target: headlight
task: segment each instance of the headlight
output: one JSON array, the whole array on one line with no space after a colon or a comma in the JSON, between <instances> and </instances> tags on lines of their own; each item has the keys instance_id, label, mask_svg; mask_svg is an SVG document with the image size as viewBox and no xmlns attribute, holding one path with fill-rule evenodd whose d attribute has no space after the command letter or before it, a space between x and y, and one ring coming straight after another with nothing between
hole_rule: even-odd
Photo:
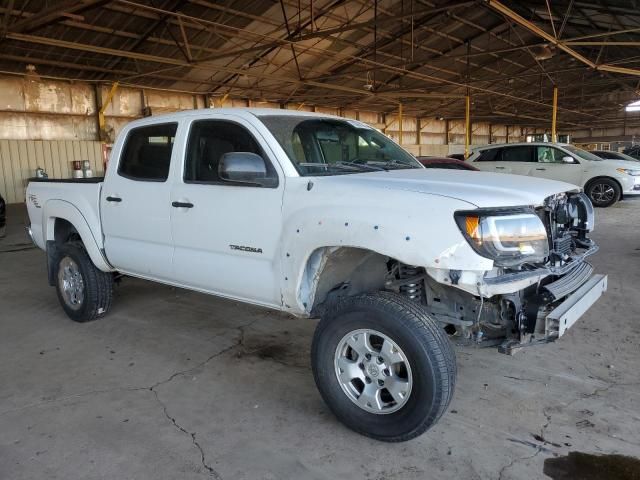
<instances>
[{"instance_id":1,"label":"headlight","mask_svg":"<svg viewBox=\"0 0 640 480\"><path fill-rule=\"evenodd\" d=\"M633 169L617 168L616 170L621 173L627 174L633 176L640 176L640 169Z\"/></svg>"},{"instance_id":2,"label":"headlight","mask_svg":"<svg viewBox=\"0 0 640 480\"><path fill-rule=\"evenodd\" d=\"M508 211L477 211L456 212L455 217L458 225L467 240L477 253L494 261L496 265L506 267L518 265L527 262L543 262L549 254L548 238L546 229L540 218L534 213L517 213L512 210Z\"/></svg>"}]
</instances>

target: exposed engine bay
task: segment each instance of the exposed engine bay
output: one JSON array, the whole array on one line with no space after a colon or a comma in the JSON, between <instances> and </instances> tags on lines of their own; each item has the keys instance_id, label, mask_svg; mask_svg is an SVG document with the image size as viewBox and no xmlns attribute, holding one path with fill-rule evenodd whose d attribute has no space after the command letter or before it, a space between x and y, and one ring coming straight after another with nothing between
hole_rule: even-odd
<instances>
[{"instance_id":1,"label":"exposed engine bay","mask_svg":"<svg viewBox=\"0 0 640 480\"><path fill-rule=\"evenodd\" d=\"M593 268L585 259L599 249L587 235L594 228L594 208L584 193L557 194L546 199L544 206L532 210L542 221L546 230L548 246L545 257L536 262L525 261L505 266L498 266L486 274L484 280L488 284L505 284L525 278L534 279L531 285L521 290L511 293L488 296L482 295L482 284L478 284L478 296L455 287L460 271L449 271L448 285L434 280L423 268L403 264L393 260L388 263L389 272L385 288L397 292L423 304L434 318L443 324L446 331L463 343L479 344L485 346L498 346L502 353L513 353L524 346L556 340L564 331L565 326L552 316L552 312L592 277ZM606 277L603 284L606 290Z\"/></svg>"}]
</instances>

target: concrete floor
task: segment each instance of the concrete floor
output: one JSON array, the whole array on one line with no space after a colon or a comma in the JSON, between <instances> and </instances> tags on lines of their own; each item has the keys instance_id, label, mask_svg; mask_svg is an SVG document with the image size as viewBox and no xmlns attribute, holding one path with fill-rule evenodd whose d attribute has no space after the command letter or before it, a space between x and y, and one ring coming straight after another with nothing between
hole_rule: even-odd
<instances>
[{"instance_id":1,"label":"concrete floor","mask_svg":"<svg viewBox=\"0 0 640 480\"><path fill-rule=\"evenodd\" d=\"M327 410L314 386L309 364L309 346L315 322L129 278L117 288L114 306L107 319L87 324L71 323L59 306L54 289L47 286L43 252L30 247L20 225L22 210L10 209L8 235L0 243L0 479L84 479L286 479L438 479L442 478L523 479L548 478L543 473L545 459L566 455L572 451L640 456L640 296L637 289L640 284L640 202L625 201L610 209L597 211L597 238L603 250L593 259L598 271L609 273L609 293L564 337L556 343L523 351L514 357L502 356L493 349L457 349L459 372L457 391L449 412L430 432L406 444L385 444L367 439L342 427Z\"/></svg>"}]
</instances>

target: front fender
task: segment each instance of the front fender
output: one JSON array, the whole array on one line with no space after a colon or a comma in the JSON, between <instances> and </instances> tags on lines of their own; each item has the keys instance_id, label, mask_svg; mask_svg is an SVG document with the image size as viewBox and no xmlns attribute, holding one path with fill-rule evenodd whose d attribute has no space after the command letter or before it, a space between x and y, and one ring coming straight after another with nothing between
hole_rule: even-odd
<instances>
[{"instance_id":1,"label":"front fender","mask_svg":"<svg viewBox=\"0 0 640 480\"><path fill-rule=\"evenodd\" d=\"M313 282L311 277L321 271L323 264L320 252L342 247L352 247L372 251L410 265L422 266L428 269L459 270L483 272L493 269L493 261L478 255L463 237L456 224L453 215L456 210L468 209L471 204L453 198L414 192L389 190L376 197L369 194L363 197L360 203L357 192L323 192L315 195L305 188L295 192L288 191L290 196L284 204L293 206L285 215L282 238L284 286L282 290L284 305L293 313L305 315L313 305L306 299L313 298Z\"/></svg>"},{"instance_id":2,"label":"front fender","mask_svg":"<svg viewBox=\"0 0 640 480\"><path fill-rule=\"evenodd\" d=\"M80 236L86 250L95 266L99 269L106 272L114 270L103 255L102 248L102 237L100 233L100 224L98 218L92 218L93 230L89 222L78 208L66 201L57 199L47 201L43 209L43 236L45 243L55 240L55 223L56 219L63 219L72 224Z\"/></svg>"}]
</instances>

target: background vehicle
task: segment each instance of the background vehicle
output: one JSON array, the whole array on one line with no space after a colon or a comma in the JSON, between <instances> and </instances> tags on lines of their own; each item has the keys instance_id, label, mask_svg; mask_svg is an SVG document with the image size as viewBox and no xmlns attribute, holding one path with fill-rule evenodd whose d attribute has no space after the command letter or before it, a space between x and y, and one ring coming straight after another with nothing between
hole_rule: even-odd
<instances>
[{"instance_id":1,"label":"background vehicle","mask_svg":"<svg viewBox=\"0 0 640 480\"><path fill-rule=\"evenodd\" d=\"M49 282L56 287L61 305L71 319L82 322L105 316L113 299L113 274L117 272L285 311L300 317L321 317L312 344L312 367L319 392L338 419L357 432L385 441L404 441L421 434L438 421L451 401L456 381L455 355L445 331L465 342L499 345L504 352L557 339L602 295L608 281L584 260L598 249L588 237L594 222L590 200L566 183L500 175L456 170L424 169L415 158L373 128L353 120L285 110L206 109L136 120L124 128L116 141L104 181L32 181L26 189L32 239L47 255Z\"/></svg>"},{"instance_id":2,"label":"background vehicle","mask_svg":"<svg viewBox=\"0 0 640 480\"><path fill-rule=\"evenodd\" d=\"M417 158L420 163L427 168L436 168L449 169L466 170L479 171L474 166L464 161L446 157L439 157L419 156Z\"/></svg>"},{"instance_id":3,"label":"background vehicle","mask_svg":"<svg viewBox=\"0 0 640 480\"><path fill-rule=\"evenodd\" d=\"M447 156L449 157L447 158L451 158L456 159L461 161L465 161L465 155L463 154L451 154Z\"/></svg>"},{"instance_id":4,"label":"background vehicle","mask_svg":"<svg viewBox=\"0 0 640 480\"><path fill-rule=\"evenodd\" d=\"M640 145L634 145L623 150L623 153L632 157L638 160L640 160Z\"/></svg>"},{"instance_id":5,"label":"background vehicle","mask_svg":"<svg viewBox=\"0 0 640 480\"><path fill-rule=\"evenodd\" d=\"M608 150L594 150L590 152L603 159L621 160L630 161L640 161L640 159L631 156L621 152L612 151Z\"/></svg>"},{"instance_id":6,"label":"background vehicle","mask_svg":"<svg viewBox=\"0 0 640 480\"><path fill-rule=\"evenodd\" d=\"M600 207L609 207L627 195L640 195L640 165L636 162L617 160L605 160L591 153L568 144L535 142L498 145L490 145L474 150L468 161L480 170L531 176L563 181L580 186L590 198L594 205Z\"/></svg>"},{"instance_id":7,"label":"background vehicle","mask_svg":"<svg viewBox=\"0 0 640 480\"><path fill-rule=\"evenodd\" d=\"M4 237L6 232L6 204L4 199L0 194L0 238Z\"/></svg>"}]
</instances>

